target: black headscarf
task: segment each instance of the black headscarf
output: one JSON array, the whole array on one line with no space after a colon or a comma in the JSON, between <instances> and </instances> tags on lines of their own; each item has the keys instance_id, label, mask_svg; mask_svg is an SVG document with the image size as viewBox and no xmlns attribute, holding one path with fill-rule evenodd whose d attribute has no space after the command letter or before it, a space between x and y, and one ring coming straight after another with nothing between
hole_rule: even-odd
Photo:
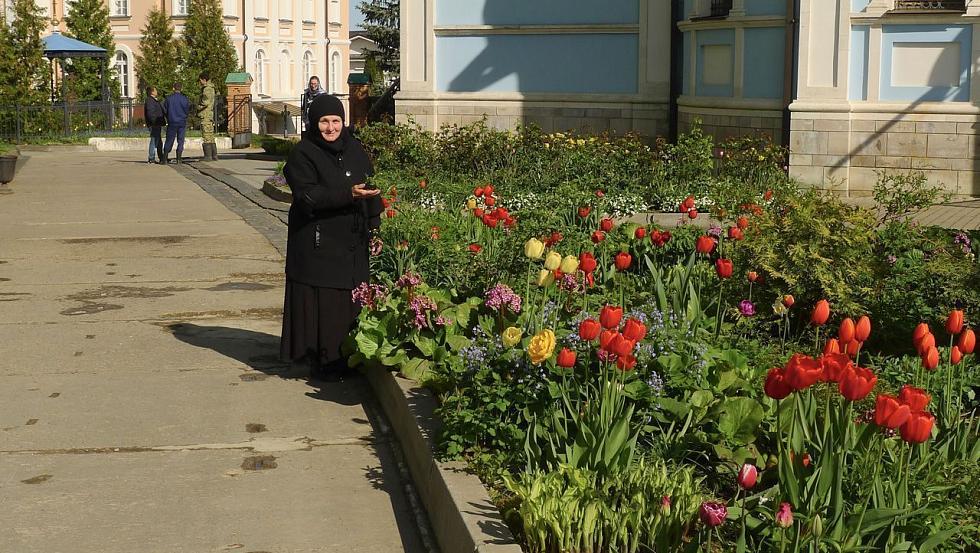
<instances>
[{"instance_id":1,"label":"black headscarf","mask_svg":"<svg viewBox=\"0 0 980 553\"><path fill-rule=\"evenodd\" d=\"M305 137L318 146L334 154L342 152L346 146L350 136L348 129L344 126L338 139L331 143L323 139L318 127L318 122L323 116L332 115L338 116L345 122L345 112L343 104L337 96L329 94L320 94L311 103L308 110L308 118L310 125Z\"/></svg>"}]
</instances>

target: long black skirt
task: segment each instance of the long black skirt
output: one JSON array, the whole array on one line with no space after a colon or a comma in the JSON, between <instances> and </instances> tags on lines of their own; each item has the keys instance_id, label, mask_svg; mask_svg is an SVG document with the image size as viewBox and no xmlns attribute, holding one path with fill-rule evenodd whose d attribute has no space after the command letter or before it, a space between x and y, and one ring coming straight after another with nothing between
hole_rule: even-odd
<instances>
[{"instance_id":1,"label":"long black skirt","mask_svg":"<svg viewBox=\"0 0 980 553\"><path fill-rule=\"evenodd\" d=\"M353 301L352 290L315 287L286 279L280 351L280 358L284 361L296 361L318 355L320 363L335 365L344 357L341 353L341 345L355 325L360 309Z\"/></svg>"}]
</instances>

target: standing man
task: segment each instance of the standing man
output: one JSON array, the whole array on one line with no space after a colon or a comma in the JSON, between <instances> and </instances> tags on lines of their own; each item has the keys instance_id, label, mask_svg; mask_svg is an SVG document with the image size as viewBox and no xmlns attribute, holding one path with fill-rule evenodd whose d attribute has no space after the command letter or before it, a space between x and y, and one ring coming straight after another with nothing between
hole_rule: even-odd
<instances>
[{"instance_id":1,"label":"standing man","mask_svg":"<svg viewBox=\"0 0 980 553\"><path fill-rule=\"evenodd\" d=\"M175 139L177 140L176 160L178 164L181 163L184 144L187 118L190 108L189 99L181 93L182 84L176 81L173 86L173 93L165 99L163 106L168 118L166 141L162 161L165 165Z\"/></svg>"},{"instance_id":2,"label":"standing man","mask_svg":"<svg viewBox=\"0 0 980 553\"><path fill-rule=\"evenodd\" d=\"M150 86L147 90L147 95L144 110L144 114L146 123L150 130L150 139L148 151L148 163L152 164L156 161L154 160L156 151L156 156L161 164L165 163L164 159L163 144L161 134L162 126L166 124L165 112L163 106L157 97L158 92L156 87Z\"/></svg>"},{"instance_id":3,"label":"standing man","mask_svg":"<svg viewBox=\"0 0 980 553\"><path fill-rule=\"evenodd\" d=\"M215 139L215 126L214 115L215 93L214 87L207 72L202 72L199 76L199 81L202 87L202 94L197 106L197 113L201 123L203 141L204 161L217 161L217 153Z\"/></svg>"}]
</instances>

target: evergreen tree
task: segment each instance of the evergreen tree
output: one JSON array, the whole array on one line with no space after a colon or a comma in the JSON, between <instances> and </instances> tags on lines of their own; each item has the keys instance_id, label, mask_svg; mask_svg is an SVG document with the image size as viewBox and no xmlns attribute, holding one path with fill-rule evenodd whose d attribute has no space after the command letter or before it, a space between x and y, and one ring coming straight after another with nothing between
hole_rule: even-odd
<instances>
[{"instance_id":1,"label":"evergreen tree","mask_svg":"<svg viewBox=\"0 0 980 553\"><path fill-rule=\"evenodd\" d=\"M16 104L35 105L49 102L50 66L44 57L44 47L40 36L47 26L41 11L33 0L12 0L13 21L9 24L0 24L0 104Z\"/></svg>"},{"instance_id":2,"label":"evergreen tree","mask_svg":"<svg viewBox=\"0 0 980 553\"><path fill-rule=\"evenodd\" d=\"M109 21L108 5L102 0L74 0L70 13L65 19L67 30L67 36L105 49L107 53L106 59L90 58L72 58L72 65L65 65L69 100L86 101L100 100L102 96L102 74L104 70L111 99L118 100L120 96L119 76L115 75L114 67L115 45Z\"/></svg>"},{"instance_id":3,"label":"evergreen tree","mask_svg":"<svg viewBox=\"0 0 980 553\"><path fill-rule=\"evenodd\" d=\"M377 43L379 51L368 54L368 59L374 58L379 68L387 75L397 74L399 70L399 49L400 41L399 22L400 0L366 0L359 3L359 8L364 15L365 21L364 27L368 37Z\"/></svg>"},{"instance_id":4,"label":"evergreen tree","mask_svg":"<svg viewBox=\"0 0 980 553\"><path fill-rule=\"evenodd\" d=\"M226 93L225 77L239 66L236 52L229 35L224 26L221 3L217 0L194 0L190 5L183 37L185 52L180 70L185 93L194 101L199 96L201 88L198 81L198 75L202 72L208 72L217 94L222 95Z\"/></svg>"},{"instance_id":5,"label":"evergreen tree","mask_svg":"<svg viewBox=\"0 0 980 553\"><path fill-rule=\"evenodd\" d=\"M150 86L156 86L161 94L168 94L174 82L178 79L179 41L174 38L174 28L168 17L155 6L148 14L147 22L142 31L143 36L139 42L140 54L136 56L135 69L140 88L138 96L141 100L145 98L145 87Z\"/></svg>"}]
</instances>

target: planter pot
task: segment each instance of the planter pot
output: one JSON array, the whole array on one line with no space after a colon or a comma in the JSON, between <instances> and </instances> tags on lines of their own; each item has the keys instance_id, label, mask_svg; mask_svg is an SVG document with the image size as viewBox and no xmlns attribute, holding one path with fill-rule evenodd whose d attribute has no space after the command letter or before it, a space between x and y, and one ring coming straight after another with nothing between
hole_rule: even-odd
<instances>
[{"instance_id":1,"label":"planter pot","mask_svg":"<svg viewBox=\"0 0 980 553\"><path fill-rule=\"evenodd\" d=\"M0 158L0 193L9 193L10 189L7 187L7 183L13 181L17 166L18 156L14 155L2 155Z\"/></svg>"}]
</instances>

